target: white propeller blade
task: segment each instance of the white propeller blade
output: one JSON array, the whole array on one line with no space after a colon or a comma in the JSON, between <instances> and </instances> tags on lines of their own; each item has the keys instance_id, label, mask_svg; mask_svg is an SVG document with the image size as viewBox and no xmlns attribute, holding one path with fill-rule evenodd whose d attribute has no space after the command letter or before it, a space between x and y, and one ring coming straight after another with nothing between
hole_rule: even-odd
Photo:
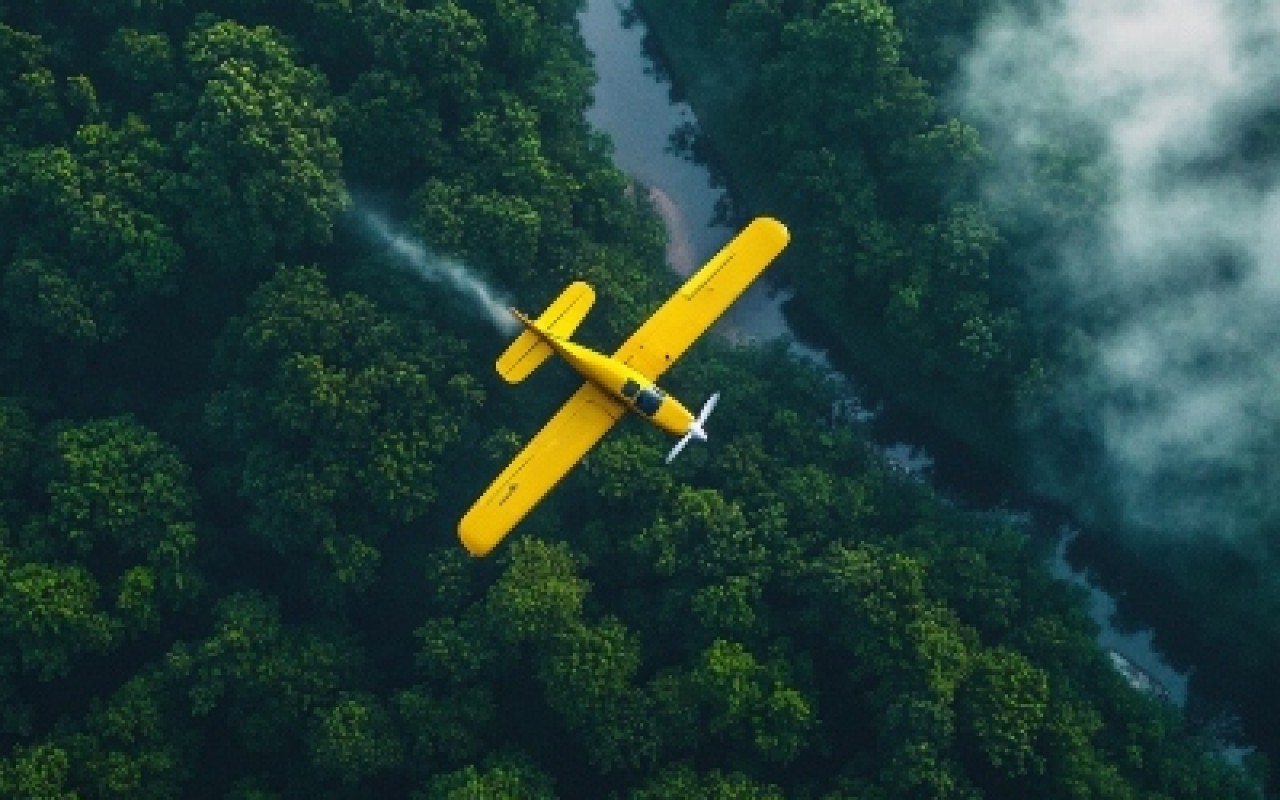
<instances>
[{"instance_id":1,"label":"white propeller blade","mask_svg":"<svg viewBox=\"0 0 1280 800\"><path fill-rule=\"evenodd\" d=\"M685 447L693 439L705 441L707 437L703 426L718 402L719 396L718 392L710 396L700 411L697 417L691 424L687 432L675 445L668 454L666 462L670 463Z\"/></svg>"},{"instance_id":2,"label":"white propeller blade","mask_svg":"<svg viewBox=\"0 0 1280 800\"><path fill-rule=\"evenodd\" d=\"M677 455L681 452L691 439L693 435L691 431L679 440L669 453L666 459L666 463L671 463Z\"/></svg>"},{"instance_id":3,"label":"white propeller blade","mask_svg":"<svg viewBox=\"0 0 1280 800\"><path fill-rule=\"evenodd\" d=\"M705 403L697 417L696 423L699 428L703 425L716 406L720 396L719 391L711 395Z\"/></svg>"}]
</instances>

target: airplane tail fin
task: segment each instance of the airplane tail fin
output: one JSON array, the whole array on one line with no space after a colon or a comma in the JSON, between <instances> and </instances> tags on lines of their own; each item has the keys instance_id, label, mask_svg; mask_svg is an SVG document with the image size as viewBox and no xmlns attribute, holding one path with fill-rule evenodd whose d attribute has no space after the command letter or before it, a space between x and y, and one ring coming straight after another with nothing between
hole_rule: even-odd
<instances>
[{"instance_id":1,"label":"airplane tail fin","mask_svg":"<svg viewBox=\"0 0 1280 800\"><path fill-rule=\"evenodd\" d=\"M585 317L595 299L595 292L589 284L579 281L569 285L559 296L537 319L532 321L515 312L526 328L497 360L497 371L508 382L517 383L525 379L552 354L553 350L545 338L549 335L559 338L569 338Z\"/></svg>"}]
</instances>

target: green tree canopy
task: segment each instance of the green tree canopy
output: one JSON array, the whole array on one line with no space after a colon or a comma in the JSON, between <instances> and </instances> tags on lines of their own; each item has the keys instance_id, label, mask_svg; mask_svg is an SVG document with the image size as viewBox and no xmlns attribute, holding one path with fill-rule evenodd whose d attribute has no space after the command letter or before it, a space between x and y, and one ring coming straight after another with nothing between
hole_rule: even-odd
<instances>
[{"instance_id":1,"label":"green tree canopy","mask_svg":"<svg viewBox=\"0 0 1280 800\"><path fill-rule=\"evenodd\" d=\"M101 122L81 126L70 144L0 152L0 258L9 263L3 275L3 307L12 324L75 342L102 342L117 339L126 331L129 315L150 298L173 292L184 255L168 220L175 178L167 166L167 149L139 118L129 116L119 128Z\"/></svg>"},{"instance_id":2,"label":"green tree canopy","mask_svg":"<svg viewBox=\"0 0 1280 800\"><path fill-rule=\"evenodd\" d=\"M583 343L611 348L679 283L663 264L663 230L644 193L609 162L610 142L587 125L592 65L571 0L156 0L56 4L0 2L0 796L40 798L643 798L1255 797L1247 780L1188 733L1183 720L1126 687L1099 651L1082 603L1043 571L1036 545L1009 521L966 512L885 463L855 420L842 386L794 360L785 341L762 348L705 337L669 379L686 400L727 389L711 442L665 467L663 439L636 420L624 421L490 559L472 559L456 543L456 521L495 472L574 386L569 371L551 366L517 390L490 391L500 340L448 296L371 245L358 214L343 215L350 192L529 307L579 278L596 285L601 305L580 331ZM840 333L862 332L882 364L908 363L936 397L1000 381L1019 361L1017 320L1000 301L1004 240L969 190L983 153L973 129L946 117L930 93L949 56L921 53L973 10L953 0L723 0L678 5L680 27L716 65L734 138L723 159L760 168L744 208L766 207L791 224L795 241L781 270Z\"/></svg>"},{"instance_id":3,"label":"green tree canopy","mask_svg":"<svg viewBox=\"0 0 1280 800\"><path fill-rule=\"evenodd\" d=\"M209 402L209 423L243 454L237 479L238 493L251 503L250 529L280 554L316 556L339 586L360 590L374 579L380 558L378 543L392 527L421 518L436 500L438 483L435 476L437 458L458 438L459 417L478 395L471 379L454 371L455 348L424 325L388 317L364 297L353 293L334 295L317 269L286 267L254 293L247 314L231 325L223 341L219 367L228 384Z\"/></svg>"},{"instance_id":4,"label":"green tree canopy","mask_svg":"<svg viewBox=\"0 0 1280 800\"><path fill-rule=\"evenodd\" d=\"M249 27L224 19L194 29L183 46L197 94L190 119L180 124L177 138L182 161L187 171L184 196L191 209L187 228L202 257L224 268L263 271L273 258L307 244L329 243L335 216L348 202L341 178L341 149L333 131L335 114L324 76L302 65L277 32L269 27Z\"/></svg>"},{"instance_id":5,"label":"green tree canopy","mask_svg":"<svg viewBox=\"0 0 1280 800\"><path fill-rule=\"evenodd\" d=\"M194 563L196 542L195 501L189 470L178 451L130 418L110 418L54 433L48 484L49 512L34 518L24 533L25 551L32 557L91 557L97 563L113 565L120 574L114 577L115 603L120 613L137 624L151 624L162 609L171 609L198 592L201 580ZM61 542L60 548L48 549L51 542Z\"/></svg>"}]
</instances>

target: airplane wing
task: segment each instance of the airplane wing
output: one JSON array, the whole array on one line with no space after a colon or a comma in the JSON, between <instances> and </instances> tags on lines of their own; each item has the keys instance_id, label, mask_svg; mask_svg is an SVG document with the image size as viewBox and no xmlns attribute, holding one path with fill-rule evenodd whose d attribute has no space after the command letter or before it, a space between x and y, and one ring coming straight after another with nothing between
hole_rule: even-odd
<instances>
[{"instance_id":1,"label":"airplane wing","mask_svg":"<svg viewBox=\"0 0 1280 800\"><path fill-rule=\"evenodd\" d=\"M620 346L613 357L635 368L652 380L666 371L749 286L789 242L789 232L781 222L762 216L754 220L700 269L662 306Z\"/></svg>"},{"instance_id":2,"label":"airplane wing","mask_svg":"<svg viewBox=\"0 0 1280 800\"><path fill-rule=\"evenodd\" d=\"M483 556L489 553L575 464L586 454L626 411L624 405L588 381L573 395L495 480L461 520L458 533L466 549L474 556Z\"/></svg>"}]
</instances>

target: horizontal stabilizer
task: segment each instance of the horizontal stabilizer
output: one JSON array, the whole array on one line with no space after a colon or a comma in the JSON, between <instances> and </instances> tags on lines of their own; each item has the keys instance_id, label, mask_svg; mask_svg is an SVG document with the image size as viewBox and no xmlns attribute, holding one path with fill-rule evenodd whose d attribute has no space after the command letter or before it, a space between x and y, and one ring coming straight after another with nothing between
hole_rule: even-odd
<instances>
[{"instance_id":1,"label":"horizontal stabilizer","mask_svg":"<svg viewBox=\"0 0 1280 800\"><path fill-rule=\"evenodd\" d=\"M569 338L586 316L596 297L594 290L590 285L582 281L576 281L568 286L561 294L535 322L537 327L558 338Z\"/></svg>"},{"instance_id":2,"label":"horizontal stabilizer","mask_svg":"<svg viewBox=\"0 0 1280 800\"><path fill-rule=\"evenodd\" d=\"M552 304L528 327L518 336L497 361L497 371L508 382L517 383L525 379L552 354L553 350L545 339L546 335L568 339L584 319L595 299L595 292L589 284L580 281L570 284Z\"/></svg>"}]
</instances>

